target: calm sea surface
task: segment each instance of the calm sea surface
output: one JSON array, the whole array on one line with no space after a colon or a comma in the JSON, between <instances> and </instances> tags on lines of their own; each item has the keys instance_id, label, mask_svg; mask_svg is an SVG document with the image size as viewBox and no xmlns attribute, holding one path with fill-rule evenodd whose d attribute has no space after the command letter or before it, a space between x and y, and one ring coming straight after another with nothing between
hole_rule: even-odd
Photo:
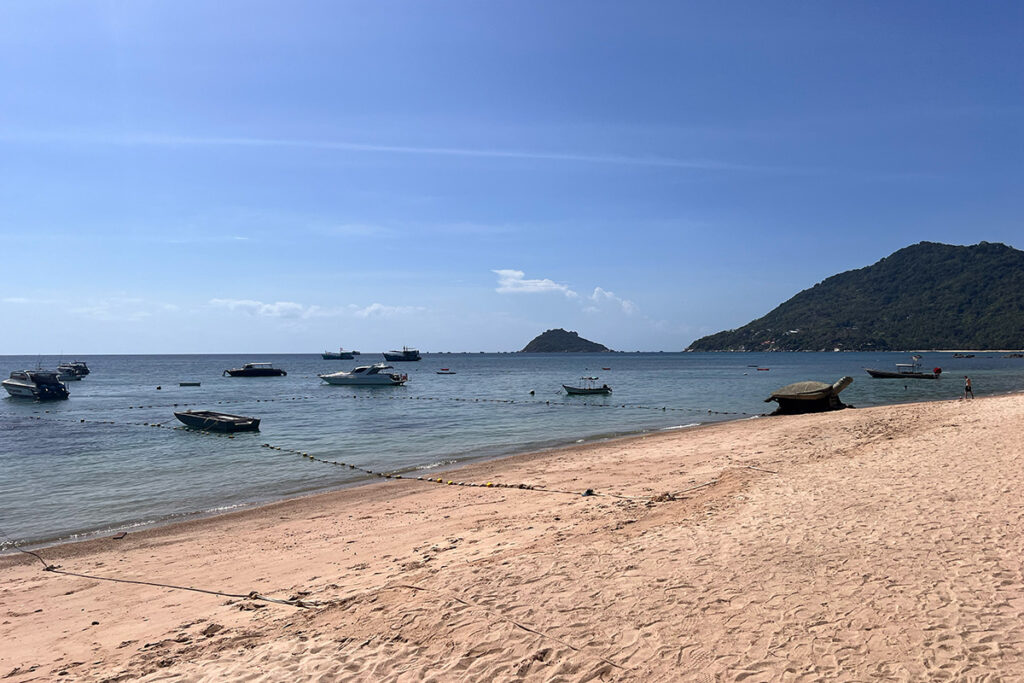
<instances>
[{"instance_id":1,"label":"calm sea surface","mask_svg":"<svg viewBox=\"0 0 1024 683\"><path fill-rule=\"evenodd\" d=\"M324 385L315 375L380 360L378 355L364 354L355 361L323 361L318 354L267 355L85 356L92 374L70 385L70 400L44 403L7 397L0 399L0 532L0 549L10 548L10 539L25 545L40 545L211 513L367 481L369 475L260 446L267 443L380 471L425 474L460 462L572 443L764 414L775 407L762 401L776 388L805 378L831 382L846 374L856 379L842 395L844 402L858 407L959 397L965 373L971 376L977 396L1024 390L1024 359L1003 358L1001 353L979 353L972 359L953 359L951 354L925 353L924 367L942 366L945 375L938 380L871 380L863 367L891 368L909 357L901 353L811 353L731 354L614 353L610 354L426 354L421 362L394 364L411 378L405 387L348 387ZM217 410L262 418L261 431L228 438L179 429L172 411L185 408ZM559 385L575 383L582 375L595 375L615 389L610 397L567 397ZM221 372L250 361L269 361L289 372L279 378L226 378ZM0 356L0 372L57 365L57 357ZM179 387L181 381L201 381L201 387ZM440 368L452 368L456 375L436 375Z\"/></svg>"}]
</instances>

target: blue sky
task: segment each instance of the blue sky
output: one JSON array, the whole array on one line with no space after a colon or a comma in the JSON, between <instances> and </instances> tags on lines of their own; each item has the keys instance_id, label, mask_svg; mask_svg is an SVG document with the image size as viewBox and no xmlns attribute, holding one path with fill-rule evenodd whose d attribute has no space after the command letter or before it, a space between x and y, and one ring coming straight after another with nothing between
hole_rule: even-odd
<instances>
[{"instance_id":1,"label":"blue sky","mask_svg":"<svg viewBox=\"0 0 1024 683\"><path fill-rule=\"evenodd\" d=\"M606 2L42 2L0 5L0 241L6 254L0 276L1 353L313 352L340 345L369 351L411 345L427 350L517 350L546 328L565 327L618 350L679 350L704 334L744 324L825 277L870 263L919 240L966 244L987 240L1022 248L1024 6L1018 3Z\"/></svg>"}]
</instances>

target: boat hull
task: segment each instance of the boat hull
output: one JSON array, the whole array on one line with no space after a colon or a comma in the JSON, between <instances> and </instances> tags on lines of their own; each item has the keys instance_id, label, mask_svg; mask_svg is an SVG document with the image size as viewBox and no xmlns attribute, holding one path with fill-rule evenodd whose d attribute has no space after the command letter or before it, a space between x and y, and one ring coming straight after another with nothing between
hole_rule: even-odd
<instances>
[{"instance_id":1,"label":"boat hull","mask_svg":"<svg viewBox=\"0 0 1024 683\"><path fill-rule=\"evenodd\" d=\"M354 355L352 353L344 352L325 352L321 354L323 360L350 360L354 359Z\"/></svg>"},{"instance_id":2,"label":"boat hull","mask_svg":"<svg viewBox=\"0 0 1024 683\"><path fill-rule=\"evenodd\" d=\"M886 378L909 379L935 379L940 376L935 373L905 372L899 372L885 371L865 368L865 370L872 378Z\"/></svg>"},{"instance_id":3,"label":"boat hull","mask_svg":"<svg viewBox=\"0 0 1024 683\"><path fill-rule=\"evenodd\" d=\"M574 395L607 395L612 393L611 388L601 387L585 388L587 387L574 387L562 384L563 388L567 394Z\"/></svg>"},{"instance_id":4,"label":"boat hull","mask_svg":"<svg viewBox=\"0 0 1024 683\"><path fill-rule=\"evenodd\" d=\"M286 376L287 372L283 370L275 368L249 368L247 369L233 369L225 370L225 374L231 377L259 377L282 376Z\"/></svg>"},{"instance_id":5,"label":"boat hull","mask_svg":"<svg viewBox=\"0 0 1024 683\"><path fill-rule=\"evenodd\" d=\"M384 359L390 362L405 362L420 361L422 356L418 353L383 352Z\"/></svg>"},{"instance_id":6,"label":"boat hull","mask_svg":"<svg viewBox=\"0 0 1024 683\"><path fill-rule=\"evenodd\" d=\"M175 417L189 428L205 431L226 432L259 431L260 419L256 418L219 413L212 411L186 411L174 413Z\"/></svg>"},{"instance_id":7,"label":"boat hull","mask_svg":"<svg viewBox=\"0 0 1024 683\"><path fill-rule=\"evenodd\" d=\"M23 398L27 398L35 400L65 400L69 398L69 393L64 385L36 385L8 380L4 380L0 382L11 397Z\"/></svg>"},{"instance_id":8,"label":"boat hull","mask_svg":"<svg viewBox=\"0 0 1024 683\"><path fill-rule=\"evenodd\" d=\"M396 379L389 376L378 375L374 375L366 377L338 377L330 375L318 375L322 380L328 384L334 385L355 386L399 386L404 384L406 380L402 379Z\"/></svg>"}]
</instances>

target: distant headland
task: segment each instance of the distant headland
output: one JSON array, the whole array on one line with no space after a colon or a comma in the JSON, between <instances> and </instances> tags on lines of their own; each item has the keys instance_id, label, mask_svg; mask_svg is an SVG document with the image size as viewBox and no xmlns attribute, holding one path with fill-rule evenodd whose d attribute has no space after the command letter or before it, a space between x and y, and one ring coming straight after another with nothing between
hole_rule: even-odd
<instances>
[{"instance_id":1,"label":"distant headland","mask_svg":"<svg viewBox=\"0 0 1024 683\"><path fill-rule=\"evenodd\" d=\"M800 292L762 317L736 329L719 332L694 341L687 351L885 351L939 349L1024 349L1024 252L1002 244L983 242L969 247L923 242L899 250L870 266L837 274Z\"/></svg>"},{"instance_id":2,"label":"distant headland","mask_svg":"<svg viewBox=\"0 0 1024 683\"><path fill-rule=\"evenodd\" d=\"M525 353L549 353L572 352L608 352L612 350L603 345L580 337L577 332L558 328L545 331L527 344L520 352Z\"/></svg>"}]
</instances>

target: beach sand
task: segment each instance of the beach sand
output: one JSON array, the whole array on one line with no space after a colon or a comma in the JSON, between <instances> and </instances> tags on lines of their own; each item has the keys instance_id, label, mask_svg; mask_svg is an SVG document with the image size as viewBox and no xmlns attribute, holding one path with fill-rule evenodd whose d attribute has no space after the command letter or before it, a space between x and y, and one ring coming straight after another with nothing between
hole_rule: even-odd
<instances>
[{"instance_id":1,"label":"beach sand","mask_svg":"<svg viewBox=\"0 0 1024 683\"><path fill-rule=\"evenodd\" d=\"M1024 395L740 421L481 463L440 476L460 482L527 483L571 492L454 486L396 480L128 535L45 549L40 555L65 571L315 602L311 608L55 574L27 555L0 557L0 680L280 681L285 680L640 680L902 680L1024 677L1024 499L1019 492L1024 442ZM588 488L633 499L578 494ZM689 489L674 500L642 500Z\"/></svg>"}]
</instances>

